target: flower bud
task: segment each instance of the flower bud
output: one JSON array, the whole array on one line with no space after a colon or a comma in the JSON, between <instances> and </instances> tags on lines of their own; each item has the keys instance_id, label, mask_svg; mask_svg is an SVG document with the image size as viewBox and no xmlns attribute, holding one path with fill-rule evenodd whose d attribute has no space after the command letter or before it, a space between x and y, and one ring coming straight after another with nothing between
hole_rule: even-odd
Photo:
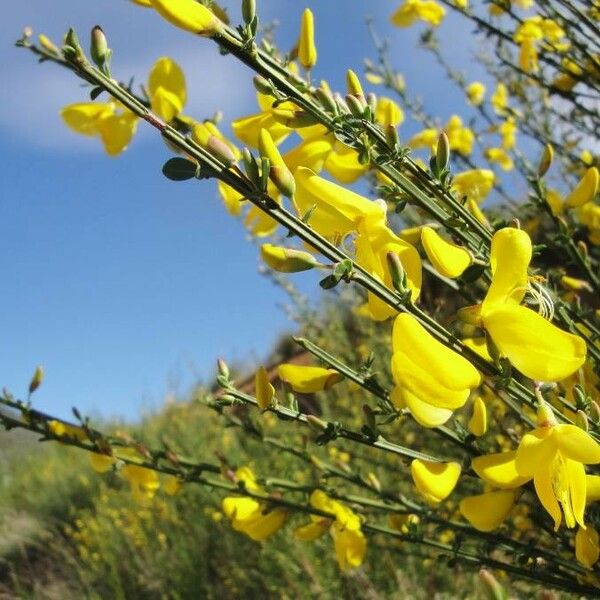
<instances>
[{"instance_id":1,"label":"flower bud","mask_svg":"<svg viewBox=\"0 0 600 600\"><path fill-rule=\"evenodd\" d=\"M48 52L56 55L60 52L58 48L47 36L43 34L39 34L38 39L39 44L43 48Z\"/></svg>"},{"instance_id":2,"label":"flower bud","mask_svg":"<svg viewBox=\"0 0 600 600\"><path fill-rule=\"evenodd\" d=\"M275 389L269 380L267 372L264 366L260 366L255 375L255 394L258 406L263 410L270 408L273 402L275 391Z\"/></svg>"},{"instance_id":3,"label":"flower bud","mask_svg":"<svg viewBox=\"0 0 600 600\"><path fill-rule=\"evenodd\" d=\"M450 157L450 146L448 138L446 132L442 131L439 136L438 141L436 153L436 165L439 173L443 171L448 165Z\"/></svg>"},{"instance_id":4,"label":"flower bud","mask_svg":"<svg viewBox=\"0 0 600 600\"><path fill-rule=\"evenodd\" d=\"M399 137L397 127L391 124L388 124L385 129L385 133L386 139L388 143L392 148L396 148L399 144Z\"/></svg>"},{"instance_id":5,"label":"flower bud","mask_svg":"<svg viewBox=\"0 0 600 600\"><path fill-rule=\"evenodd\" d=\"M329 89L328 89L321 85L321 87L317 88L314 93L317 99L320 103L323 108L332 113L337 114L338 110L338 107Z\"/></svg>"},{"instance_id":6,"label":"flower bud","mask_svg":"<svg viewBox=\"0 0 600 600\"><path fill-rule=\"evenodd\" d=\"M36 391L43 381L44 375L43 367L38 366L35 371L29 385L29 393L31 394Z\"/></svg>"},{"instance_id":7,"label":"flower bud","mask_svg":"<svg viewBox=\"0 0 600 600\"><path fill-rule=\"evenodd\" d=\"M575 423L578 427L584 431L588 432L589 428L588 418L586 414L581 410L577 410L575 418Z\"/></svg>"},{"instance_id":8,"label":"flower bud","mask_svg":"<svg viewBox=\"0 0 600 600\"><path fill-rule=\"evenodd\" d=\"M293 197L296 187L295 181L293 176L283 160L279 151L267 129L261 129L258 142L260 154L264 158L268 159L270 165L268 174L271 180L282 194L287 197Z\"/></svg>"},{"instance_id":9,"label":"flower bud","mask_svg":"<svg viewBox=\"0 0 600 600\"><path fill-rule=\"evenodd\" d=\"M551 165L553 160L554 154L553 146L550 144L546 144L543 150L538 167L537 173L540 178L546 174L549 169Z\"/></svg>"},{"instance_id":10,"label":"flower bud","mask_svg":"<svg viewBox=\"0 0 600 600\"><path fill-rule=\"evenodd\" d=\"M593 422L597 424L600 423L600 407L596 401L592 400L589 405L589 415Z\"/></svg>"},{"instance_id":11,"label":"flower bud","mask_svg":"<svg viewBox=\"0 0 600 600\"><path fill-rule=\"evenodd\" d=\"M368 482L377 492L381 492L381 483L374 473L373 472L369 472L366 478Z\"/></svg>"},{"instance_id":12,"label":"flower bud","mask_svg":"<svg viewBox=\"0 0 600 600\"><path fill-rule=\"evenodd\" d=\"M307 252L294 249L280 247L269 244L263 244L261 247L261 256L265 263L273 269L279 272L290 273L301 272L322 266L312 255Z\"/></svg>"},{"instance_id":13,"label":"flower bud","mask_svg":"<svg viewBox=\"0 0 600 600\"><path fill-rule=\"evenodd\" d=\"M346 77L347 86L348 94L353 96L364 101L365 98L362 86L358 77L354 71L350 69L348 69Z\"/></svg>"},{"instance_id":14,"label":"flower bud","mask_svg":"<svg viewBox=\"0 0 600 600\"><path fill-rule=\"evenodd\" d=\"M366 103L363 97L362 100L352 95L348 94L345 98L346 104L349 110L352 115L358 118L362 118L366 107Z\"/></svg>"},{"instance_id":15,"label":"flower bud","mask_svg":"<svg viewBox=\"0 0 600 600\"><path fill-rule=\"evenodd\" d=\"M91 31L90 55L94 63L101 69L103 68L109 55L109 50L106 37L101 27L96 25Z\"/></svg>"},{"instance_id":16,"label":"flower bud","mask_svg":"<svg viewBox=\"0 0 600 600\"><path fill-rule=\"evenodd\" d=\"M304 68L308 70L312 68L316 64L317 58L317 52L314 40L314 17L312 12L310 9L306 8L303 13L301 22L299 42L298 43L298 59Z\"/></svg>"},{"instance_id":17,"label":"flower bud","mask_svg":"<svg viewBox=\"0 0 600 600\"><path fill-rule=\"evenodd\" d=\"M230 371L228 366L224 359L220 358L217 360L217 364L218 374L223 377L227 379L229 379L230 375Z\"/></svg>"},{"instance_id":18,"label":"flower bud","mask_svg":"<svg viewBox=\"0 0 600 600\"><path fill-rule=\"evenodd\" d=\"M588 256L588 249L587 245L583 240L579 240L577 243L577 247L580 252L583 256L587 258Z\"/></svg>"},{"instance_id":19,"label":"flower bud","mask_svg":"<svg viewBox=\"0 0 600 600\"><path fill-rule=\"evenodd\" d=\"M226 142L213 135L210 135L206 144L206 149L214 156L228 167L234 164L236 160L233 152Z\"/></svg>"},{"instance_id":20,"label":"flower bud","mask_svg":"<svg viewBox=\"0 0 600 600\"><path fill-rule=\"evenodd\" d=\"M393 287L397 291L402 294L407 291L406 282L406 274L399 256L397 252L387 252L386 258L391 277Z\"/></svg>"},{"instance_id":21,"label":"flower bud","mask_svg":"<svg viewBox=\"0 0 600 600\"><path fill-rule=\"evenodd\" d=\"M242 15L245 23L250 24L254 19L256 15L256 0L242 0Z\"/></svg>"},{"instance_id":22,"label":"flower bud","mask_svg":"<svg viewBox=\"0 0 600 600\"><path fill-rule=\"evenodd\" d=\"M550 405L546 402L542 400L539 404L537 411L537 423L538 427L551 427L557 424L556 418L552 409Z\"/></svg>"},{"instance_id":23,"label":"flower bud","mask_svg":"<svg viewBox=\"0 0 600 600\"><path fill-rule=\"evenodd\" d=\"M503 587L489 570L485 569L480 569L479 573L478 573L480 580L483 584L490 600L495 600L507 597L507 593Z\"/></svg>"},{"instance_id":24,"label":"flower bud","mask_svg":"<svg viewBox=\"0 0 600 600\"><path fill-rule=\"evenodd\" d=\"M563 287L568 290L575 291L587 291L592 292L593 290L589 282L575 278L571 277L565 275L561 277L560 282Z\"/></svg>"},{"instance_id":25,"label":"flower bud","mask_svg":"<svg viewBox=\"0 0 600 600\"><path fill-rule=\"evenodd\" d=\"M256 90L260 93L264 95L271 96L273 95L273 89L268 80L261 76L253 76L253 84Z\"/></svg>"}]
</instances>

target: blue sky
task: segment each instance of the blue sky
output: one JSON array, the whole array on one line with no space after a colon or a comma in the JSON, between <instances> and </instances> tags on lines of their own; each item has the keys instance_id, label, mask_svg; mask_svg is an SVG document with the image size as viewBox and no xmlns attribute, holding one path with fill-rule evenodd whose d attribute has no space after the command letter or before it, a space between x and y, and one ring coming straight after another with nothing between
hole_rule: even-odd
<instances>
[{"instance_id":1,"label":"blue sky","mask_svg":"<svg viewBox=\"0 0 600 600\"><path fill-rule=\"evenodd\" d=\"M213 182L171 183L159 171L170 152L143 123L129 149L115 160L105 155L98 140L77 136L63 125L57 112L65 104L86 100L86 92L72 75L50 64L38 65L31 54L12 47L24 24L59 41L69 25L75 27L85 42L92 25L102 24L113 50L113 73L124 81L134 74L141 83L157 57L168 55L181 64L187 74L189 98L185 113L201 119L221 109L228 120L256 111L250 72L231 57L220 57L212 42L175 30L152 11L142 9L124 0L107 0L101 2L31 0L10 4L0 23L0 69L3 85L0 119L2 253L0 259L3 292L0 301L0 384L21 396L37 363L45 366L46 380L35 398L36 407L68 418L71 405L95 415L133 417L141 410L159 406L169 391L184 394L195 382L212 377L217 356L251 365L264 356L282 331L294 328L277 305L286 301L284 294L258 272L257 249L248 241L242 224L228 216L218 200ZM313 0L319 60L314 77L328 79L337 90L343 88L346 68L361 71L363 58L374 55L363 18L370 13L380 33L392 40L392 57L414 93L425 98L427 107L442 120L465 107L461 95L445 82L427 54L415 48L422 26L402 31L389 26L388 17L399 2ZM279 19L277 38L282 48L293 46L304 4L289 0L258 1L259 13L265 22ZM443 24L439 34L453 47L453 59L460 65L472 64L473 47L455 41L467 39L467 29L454 17ZM223 2L235 23L240 21L238 2ZM302 289L313 289L311 277L298 277Z\"/></svg>"}]
</instances>

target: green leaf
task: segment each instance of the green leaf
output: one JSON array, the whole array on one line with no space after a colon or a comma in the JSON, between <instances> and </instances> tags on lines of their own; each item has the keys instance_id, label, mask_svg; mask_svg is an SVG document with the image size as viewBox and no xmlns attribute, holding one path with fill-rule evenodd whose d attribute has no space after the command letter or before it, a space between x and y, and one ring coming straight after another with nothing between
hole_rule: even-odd
<instances>
[{"instance_id":1,"label":"green leaf","mask_svg":"<svg viewBox=\"0 0 600 600\"><path fill-rule=\"evenodd\" d=\"M98 87L94 87L90 92L90 98L92 101L96 99L104 90L105 89L99 86Z\"/></svg>"},{"instance_id":2,"label":"green leaf","mask_svg":"<svg viewBox=\"0 0 600 600\"><path fill-rule=\"evenodd\" d=\"M196 177L198 168L197 164L189 160L179 157L175 157L170 159L163 165L162 170L163 174L169 179L175 181L184 181Z\"/></svg>"}]
</instances>

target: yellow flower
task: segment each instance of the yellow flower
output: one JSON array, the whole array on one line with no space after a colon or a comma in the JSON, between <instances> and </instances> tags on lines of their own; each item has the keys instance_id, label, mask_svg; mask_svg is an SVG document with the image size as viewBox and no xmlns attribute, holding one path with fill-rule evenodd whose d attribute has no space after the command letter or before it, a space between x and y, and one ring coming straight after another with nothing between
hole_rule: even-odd
<instances>
[{"instance_id":1,"label":"yellow flower","mask_svg":"<svg viewBox=\"0 0 600 600\"><path fill-rule=\"evenodd\" d=\"M268 409L272 404L275 393L275 389L269 380L267 372L264 366L261 365L257 371L255 377L255 394L258 405L262 410Z\"/></svg>"},{"instance_id":2,"label":"yellow flower","mask_svg":"<svg viewBox=\"0 0 600 600\"><path fill-rule=\"evenodd\" d=\"M110 455L95 453L90 453L89 456L91 465L94 471L98 473L104 473L112 469L118 459Z\"/></svg>"},{"instance_id":3,"label":"yellow flower","mask_svg":"<svg viewBox=\"0 0 600 600\"><path fill-rule=\"evenodd\" d=\"M298 365L286 363L278 365L278 374L281 380L289 384L294 391L301 393L314 393L328 389L343 379L342 375L333 369L328 369L320 367Z\"/></svg>"},{"instance_id":4,"label":"yellow flower","mask_svg":"<svg viewBox=\"0 0 600 600\"><path fill-rule=\"evenodd\" d=\"M311 493L310 503L314 508L332 515L334 519L329 519L316 515L311 515L311 522L296 529L294 533L296 538L305 541L311 541L323 535L328 529L334 542L335 552L339 567L344 571L361 566L366 552L366 539L361 530L361 522L359 516L343 504L330 498L320 490L316 490Z\"/></svg>"},{"instance_id":5,"label":"yellow flower","mask_svg":"<svg viewBox=\"0 0 600 600\"><path fill-rule=\"evenodd\" d=\"M378 97L375 112L375 120L384 128L388 126L396 126L400 124L404 121L404 114L400 106L393 100L387 97L384 96Z\"/></svg>"},{"instance_id":6,"label":"yellow flower","mask_svg":"<svg viewBox=\"0 0 600 600\"><path fill-rule=\"evenodd\" d=\"M575 537L575 547L576 557L579 562L590 570L600 557L599 535L596 529L589 525L585 528L579 528Z\"/></svg>"},{"instance_id":7,"label":"yellow flower","mask_svg":"<svg viewBox=\"0 0 600 600\"><path fill-rule=\"evenodd\" d=\"M461 118L457 115L452 115L446 125L445 129L450 145L450 149L455 150L461 154L468 155L472 153L472 149L475 137L470 128L463 126Z\"/></svg>"},{"instance_id":8,"label":"yellow flower","mask_svg":"<svg viewBox=\"0 0 600 600\"><path fill-rule=\"evenodd\" d=\"M584 175L573 190L565 200L564 206L570 208L583 206L585 204L592 201L598 193L599 181L599 173L597 167L591 167L586 170Z\"/></svg>"},{"instance_id":9,"label":"yellow flower","mask_svg":"<svg viewBox=\"0 0 600 600\"><path fill-rule=\"evenodd\" d=\"M488 169L474 169L455 174L452 182L452 189L461 199L465 197L478 203L482 203L491 191L495 181L495 175L493 171Z\"/></svg>"},{"instance_id":10,"label":"yellow flower","mask_svg":"<svg viewBox=\"0 0 600 600\"><path fill-rule=\"evenodd\" d=\"M449 496L455 488L461 473L461 467L459 463L453 462L446 463L427 461L419 459L414 459L411 464L411 474L418 491L423 495L426 500L433 504L438 504Z\"/></svg>"},{"instance_id":11,"label":"yellow flower","mask_svg":"<svg viewBox=\"0 0 600 600\"><path fill-rule=\"evenodd\" d=\"M526 293L528 278L527 270L532 252L531 241L527 233L521 230L507 227L496 232L492 238L490 261L492 273L492 283L482 304L480 313L482 324L489 334L501 355L506 356L513 365L526 376L538 381L558 381L565 378L577 370L586 360L586 343L579 337L561 330L530 309L519 305Z\"/></svg>"},{"instance_id":12,"label":"yellow flower","mask_svg":"<svg viewBox=\"0 0 600 600\"><path fill-rule=\"evenodd\" d=\"M57 437L62 437L80 441L84 441L88 440L88 436L83 428L79 426L75 426L58 420L52 420L47 422L48 429L50 433Z\"/></svg>"},{"instance_id":13,"label":"yellow flower","mask_svg":"<svg viewBox=\"0 0 600 600\"><path fill-rule=\"evenodd\" d=\"M498 164L503 171L511 171L514 167L514 163L512 159L506 152L503 148L487 148L484 153L485 157L489 162Z\"/></svg>"},{"instance_id":14,"label":"yellow flower","mask_svg":"<svg viewBox=\"0 0 600 600\"><path fill-rule=\"evenodd\" d=\"M474 496L468 496L462 499L459 504L459 509L461 513L473 527L481 531L489 532L500 526L514 505L515 495L513 491L500 490L489 492Z\"/></svg>"},{"instance_id":15,"label":"yellow flower","mask_svg":"<svg viewBox=\"0 0 600 600\"><path fill-rule=\"evenodd\" d=\"M451 243L443 239L435 230L425 225L421 230L421 239L423 247L430 261L436 270L442 275L449 278L454 278L459 277L472 262L472 258L469 252L462 247Z\"/></svg>"},{"instance_id":16,"label":"yellow flower","mask_svg":"<svg viewBox=\"0 0 600 600\"><path fill-rule=\"evenodd\" d=\"M126 464L120 469L120 473L129 483L135 500L141 503L146 503L153 498L160 485L158 474L153 470L140 466L132 464Z\"/></svg>"},{"instance_id":17,"label":"yellow flower","mask_svg":"<svg viewBox=\"0 0 600 600\"><path fill-rule=\"evenodd\" d=\"M408 27L418 20L421 20L433 26L439 26L445 15L445 9L433 0L406 0L393 14L390 19L393 24L399 27Z\"/></svg>"},{"instance_id":18,"label":"yellow flower","mask_svg":"<svg viewBox=\"0 0 600 600\"><path fill-rule=\"evenodd\" d=\"M181 490L183 486L183 481L181 478L174 475L168 475L165 479L163 484L163 488L165 493L170 496L174 496L178 494Z\"/></svg>"},{"instance_id":19,"label":"yellow flower","mask_svg":"<svg viewBox=\"0 0 600 600\"><path fill-rule=\"evenodd\" d=\"M303 13L301 22L300 35L298 45L298 59L305 69L311 69L316 64L317 58L317 51L314 39L314 19L312 11L308 8L306 8Z\"/></svg>"},{"instance_id":20,"label":"yellow flower","mask_svg":"<svg viewBox=\"0 0 600 600\"><path fill-rule=\"evenodd\" d=\"M222 30L223 24L210 9L195 0L150 0L152 7L166 20L177 27L193 33L205 36L212 36Z\"/></svg>"},{"instance_id":21,"label":"yellow flower","mask_svg":"<svg viewBox=\"0 0 600 600\"><path fill-rule=\"evenodd\" d=\"M187 100L186 86L184 73L178 65L168 57L162 57L156 61L151 70L149 75L147 88L150 99L152 111L168 123L180 114Z\"/></svg>"},{"instance_id":22,"label":"yellow flower","mask_svg":"<svg viewBox=\"0 0 600 600\"><path fill-rule=\"evenodd\" d=\"M570 92L581 79L583 72L582 68L576 63L565 57L561 62L561 72L559 72L553 81L551 85L564 92Z\"/></svg>"},{"instance_id":23,"label":"yellow flower","mask_svg":"<svg viewBox=\"0 0 600 600\"><path fill-rule=\"evenodd\" d=\"M515 458L515 467L519 475L523 477L533 478L536 492L540 501L555 523L555 531L560 527L563 512L567 527L571 528L578 524L585 529L584 514L586 498L586 477L584 464L600 464L600 445L586 432L574 425L557 423L550 407L544 403L538 410L538 427L522 437Z\"/></svg>"},{"instance_id":24,"label":"yellow flower","mask_svg":"<svg viewBox=\"0 0 600 600\"><path fill-rule=\"evenodd\" d=\"M466 87L466 92L469 103L475 106L480 106L483 102L485 96L486 86L482 83L477 81L473 82Z\"/></svg>"},{"instance_id":25,"label":"yellow flower","mask_svg":"<svg viewBox=\"0 0 600 600\"><path fill-rule=\"evenodd\" d=\"M438 130L433 128L427 128L418 133L414 135L407 141L407 145L411 148L415 149L424 148L428 148L432 149L436 146L439 135Z\"/></svg>"},{"instance_id":26,"label":"yellow flower","mask_svg":"<svg viewBox=\"0 0 600 600\"><path fill-rule=\"evenodd\" d=\"M396 387L391 399L400 407L407 406L417 421L425 427L432 427L440 425L449 419L453 410L464 405L472 389L479 385L481 378L477 370L463 357L445 346L431 336L415 318L408 314L400 314L395 319L392 335L392 355L391 368Z\"/></svg>"},{"instance_id":27,"label":"yellow flower","mask_svg":"<svg viewBox=\"0 0 600 600\"><path fill-rule=\"evenodd\" d=\"M506 114L506 110L508 106L508 92L506 86L502 83L498 83L498 84L490 99L490 103L491 103L494 110L498 115L502 116Z\"/></svg>"},{"instance_id":28,"label":"yellow flower","mask_svg":"<svg viewBox=\"0 0 600 600\"><path fill-rule=\"evenodd\" d=\"M351 232L357 231L360 224L365 219L379 222L383 222L385 218L385 211L379 204L318 176L309 169L301 167L294 172L297 187L295 199L296 208L299 216L305 215L310 208L315 207L308 224L322 235L332 240L339 239Z\"/></svg>"},{"instance_id":29,"label":"yellow flower","mask_svg":"<svg viewBox=\"0 0 600 600\"><path fill-rule=\"evenodd\" d=\"M225 497L222 501L222 511L230 521L234 530L239 531L256 541L262 541L274 534L285 524L289 513L281 507L272 508L254 498L248 497L233 497ZM263 494L264 492L257 483L254 474L250 468L242 467L236 471L236 477L245 484L246 489L252 493Z\"/></svg>"},{"instance_id":30,"label":"yellow flower","mask_svg":"<svg viewBox=\"0 0 600 600\"><path fill-rule=\"evenodd\" d=\"M422 268L421 261L418 251L410 244L393 233L383 220L374 218L361 220L358 230L359 234L355 240L356 261L374 277L381 281L388 287L392 287L392 278L387 257L388 253L393 253L399 258L406 277L407 288L411 293L412 302L416 300L420 293L422 278ZM367 305L372 319L382 321L394 315L398 312L369 291Z\"/></svg>"},{"instance_id":31,"label":"yellow flower","mask_svg":"<svg viewBox=\"0 0 600 600\"><path fill-rule=\"evenodd\" d=\"M502 123L499 127L499 132L502 138L502 148L505 150L510 150L515 148L517 127L515 121L513 117L509 117L507 120Z\"/></svg>"},{"instance_id":32,"label":"yellow flower","mask_svg":"<svg viewBox=\"0 0 600 600\"><path fill-rule=\"evenodd\" d=\"M61 115L66 124L77 133L92 137L101 137L106 153L114 157L126 149L136 130L138 119L134 114L127 110L122 108L114 100L106 103L93 102L72 104L62 108Z\"/></svg>"},{"instance_id":33,"label":"yellow flower","mask_svg":"<svg viewBox=\"0 0 600 600\"><path fill-rule=\"evenodd\" d=\"M595 245L600 245L600 204L589 202L579 208L578 213L579 218L582 224L586 226L589 230L589 241Z\"/></svg>"},{"instance_id":34,"label":"yellow flower","mask_svg":"<svg viewBox=\"0 0 600 600\"><path fill-rule=\"evenodd\" d=\"M472 415L467 424L468 429L474 436L479 437L483 436L487 430L487 411L486 406L483 400L479 395L474 399L473 406L473 410Z\"/></svg>"},{"instance_id":35,"label":"yellow flower","mask_svg":"<svg viewBox=\"0 0 600 600\"><path fill-rule=\"evenodd\" d=\"M231 127L234 135L238 138L245 144L252 147L257 148L261 129L268 130L275 144L279 144L286 139L292 131L292 129L279 121L276 117L273 107L274 98L265 94L257 93L257 100L262 112L242 117L231 122ZM295 105L289 102L284 102L278 106L278 110L295 109Z\"/></svg>"}]
</instances>

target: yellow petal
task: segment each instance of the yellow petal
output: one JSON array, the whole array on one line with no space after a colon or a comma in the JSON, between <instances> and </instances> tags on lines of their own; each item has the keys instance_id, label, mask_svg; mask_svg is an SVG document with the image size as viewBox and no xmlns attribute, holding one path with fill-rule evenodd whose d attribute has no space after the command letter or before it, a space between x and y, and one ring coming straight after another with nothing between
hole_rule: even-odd
<instances>
[{"instance_id":1,"label":"yellow petal","mask_svg":"<svg viewBox=\"0 0 600 600\"><path fill-rule=\"evenodd\" d=\"M465 249L457 245L451 243L443 239L435 230L425 225L421 230L421 240L426 253L430 261L436 270L442 275L449 278L454 278L459 277L470 264L472 259L470 253Z\"/></svg>"},{"instance_id":2,"label":"yellow petal","mask_svg":"<svg viewBox=\"0 0 600 600\"><path fill-rule=\"evenodd\" d=\"M280 378L291 386L294 391L302 393L313 393L328 389L335 384L344 379L336 370L319 367L308 366L289 364L282 364L278 366L278 373Z\"/></svg>"},{"instance_id":3,"label":"yellow petal","mask_svg":"<svg viewBox=\"0 0 600 600\"><path fill-rule=\"evenodd\" d=\"M586 502L588 503L595 502L600 500L600 475L586 475Z\"/></svg>"},{"instance_id":4,"label":"yellow petal","mask_svg":"<svg viewBox=\"0 0 600 600\"><path fill-rule=\"evenodd\" d=\"M279 144L291 133L291 129L277 121L270 112L262 113L248 116L232 121L231 126L234 135L245 144L257 149L260 131L263 128L268 130L275 144Z\"/></svg>"},{"instance_id":5,"label":"yellow petal","mask_svg":"<svg viewBox=\"0 0 600 600\"><path fill-rule=\"evenodd\" d=\"M180 67L174 61L167 57L162 57L156 61L150 72L148 82L148 92L150 97L152 110L168 123L179 114L185 105L187 100L186 84L184 74Z\"/></svg>"},{"instance_id":6,"label":"yellow petal","mask_svg":"<svg viewBox=\"0 0 600 600\"><path fill-rule=\"evenodd\" d=\"M152 7L165 19L177 27L196 34L210 36L216 33L222 29L223 23L205 6L194 0L151 0Z\"/></svg>"},{"instance_id":7,"label":"yellow petal","mask_svg":"<svg viewBox=\"0 0 600 600\"><path fill-rule=\"evenodd\" d=\"M130 142L137 128L138 118L132 113L127 111L120 115L111 115L102 119L99 124L98 128L106 151L110 156L116 156L126 149Z\"/></svg>"},{"instance_id":8,"label":"yellow petal","mask_svg":"<svg viewBox=\"0 0 600 600\"><path fill-rule=\"evenodd\" d=\"M66 106L61 111L61 115L66 124L75 131L83 135L92 136L99 134L99 125L101 118L112 115L114 111L111 105L106 103L79 103Z\"/></svg>"},{"instance_id":9,"label":"yellow petal","mask_svg":"<svg viewBox=\"0 0 600 600\"><path fill-rule=\"evenodd\" d=\"M466 402L471 389L479 385L481 378L478 372L465 358L446 347L432 337L415 318L408 314L399 314L393 326L392 341L393 352L392 361L392 372L397 385L409 391L423 401L440 408L457 408Z\"/></svg>"},{"instance_id":10,"label":"yellow petal","mask_svg":"<svg viewBox=\"0 0 600 600\"><path fill-rule=\"evenodd\" d=\"M250 518L243 522L238 523L238 527L233 526L255 541L263 541L277 532L285 523L289 513L284 509L279 507L265 512L268 509L262 508Z\"/></svg>"},{"instance_id":11,"label":"yellow petal","mask_svg":"<svg viewBox=\"0 0 600 600\"><path fill-rule=\"evenodd\" d=\"M308 138L283 155L283 160L293 174L298 167L305 167L317 173L322 170L326 159L332 149L333 145L331 141L327 138L319 138Z\"/></svg>"},{"instance_id":12,"label":"yellow petal","mask_svg":"<svg viewBox=\"0 0 600 600\"><path fill-rule=\"evenodd\" d=\"M575 425L567 424L559 424L554 427L552 432L553 440L556 444L563 455L572 460L585 464L596 464L600 463L600 445L586 432Z\"/></svg>"},{"instance_id":13,"label":"yellow petal","mask_svg":"<svg viewBox=\"0 0 600 600\"><path fill-rule=\"evenodd\" d=\"M375 120L384 128L388 126L396 126L402 123L404 119L404 115L402 110L396 102L388 97L383 96L378 98L375 113Z\"/></svg>"},{"instance_id":14,"label":"yellow petal","mask_svg":"<svg viewBox=\"0 0 600 600\"><path fill-rule=\"evenodd\" d=\"M316 64L317 58L317 51L314 39L314 19L312 11L308 8L306 8L303 13L301 23L300 34L298 46L298 59L305 69L310 69Z\"/></svg>"},{"instance_id":15,"label":"yellow petal","mask_svg":"<svg viewBox=\"0 0 600 600\"><path fill-rule=\"evenodd\" d=\"M309 523L309 524L299 527L294 530L294 537L299 540L304 541L313 541L323 536L328 530L330 523L327 519L322 519L324 520Z\"/></svg>"},{"instance_id":16,"label":"yellow petal","mask_svg":"<svg viewBox=\"0 0 600 600\"><path fill-rule=\"evenodd\" d=\"M228 212L233 216L237 216L240 214L242 207L242 201L244 201L244 197L236 190L219 180L218 183L218 191Z\"/></svg>"},{"instance_id":17,"label":"yellow petal","mask_svg":"<svg viewBox=\"0 0 600 600\"><path fill-rule=\"evenodd\" d=\"M479 495L466 497L459 502L459 509L461 513L469 522L473 527L481 531L488 532L492 531L500 526L514 505L515 495L513 491L494 491Z\"/></svg>"},{"instance_id":18,"label":"yellow petal","mask_svg":"<svg viewBox=\"0 0 600 600\"><path fill-rule=\"evenodd\" d=\"M353 530L345 528L336 521L331 526L330 530L334 543L335 552L339 567L343 571L359 567L363 562L366 551L366 540L364 534L359 530Z\"/></svg>"},{"instance_id":19,"label":"yellow petal","mask_svg":"<svg viewBox=\"0 0 600 600\"><path fill-rule=\"evenodd\" d=\"M575 537L575 551L577 560L587 568L591 569L598 560L600 556L600 546L599 535L596 529L588 525L587 528L579 528Z\"/></svg>"},{"instance_id":20,"label":"yellow petal","mask_svg":"<svg viewBox=\"0 0 600 600\"><path fill-rule=\"evenodd\" d=\"M477 437L483 436L487 430L487 411L486 406L483 400L480 396L476 396L473 403L473 413L467 424L468 430Z\"/></svg>"},{"instance_id":21,"label":"yellow petal","mask_svg":"<svg viewBox=\"0 0 600 600\"><path fill-rule=\"evenodd\" d=\"M531 479L531 476L522 476L517 472L515 460L516 451L510 451L501 453L479 456L472 459L472 468L481 479L493 486L502 489L511 489L522 485Z\"/></svg>"},{"instance_id":22,"label":"yellow petal","mask_svg":"<svg viewBox=\"0 0 600 600\"><path fill-rule=\"evenodd\" d=\"M525 434L522 438L516 453L515 460L516 469L519 475L530 478L539 470L541 465L550 465L554 459L557 451L557 447L552 436L551 428L544 427L536 429L531 432Z\"/></svg>"},{"instance_id":23,"label":"yellow petal","mask_svg":"<svg viewBox=\"0 0 600 600\"><path fill-rule=\"evenodd\" d=\"M528 275L527 271L532 254L532 246L530 236L524 231L516 228L506 227L496 232L492 238L490 260L490 264L492 272L492 283L482 305L482 314L495 305L508 303L519 304L527 291Z\"/></svg>"},{"instance_id":24,"label":"yellow petal","mask_svg":"<svg viewBox=\"0 0 600 600\"><path fill-rule=\"evenodd\" d=\"M294 173L297 187L295 199L296 205L299 215L304 215L314 206L314 210L309 221L309 225L328 238L339 237L356 230L361 220L365 218L384 219L384 213L380 205L347 189L318 176L312 170L300 167Z\"/></svg>"},{"instance_id":25,"label":"yellow petal","mask_svg":"<svg viewBox=\"0 0 600 600\"><path fill-rule=\"evenodd\" d=\"M112 469L114 464L116 463L116 459L112 456L104 454L94 453L90 453L89 457L90 459L90 463L94 471L98 473L104 473Z\"/></svg>"},{"instance_id":26,"label":"yellow petal","mask_svg":"<svg viewBox=\"0 0 600 600\"><path fill-rule=\"evenodd\" d=\"M268 409L272 404L275 392L275 388L271 384L265 367L261 365L257 371L255 377L255 394L258 405L262 410Z\"/></svg>"},{"instance_id":27,"label":"yellow petal","mask_svg":"<svg viewBox=\"0 0 600 600\"><path fill-rule=\"evenodd\" d=\"M439 503L450 495L457 484L461 471L461 465L455 462L441 463L416 459L411 462L411 474L416 487L421 494L429 501L435 503Z\"/></svg>"},{"instance_id":28,"label":"yellow petal","mask_svg":"<svg viewBox=\"0 0 600 600\"><path fill-rule=\"evenodd\" d=\"M404 404L410 411L415 420L422 426L427 428L431 428L439 426L445 423L449 420L453 413L451 409L437 407L421 400L416 396L407 390L398 390L401 396Z\"/></svg>"},{"instance_id":29,"label":"yellow petal","mask_svg":"<svg viewBox=\"0 0 600 600\"><path fill-rule=\"evenodd\" d=\"M539 465L534 477L534 486L539 499L543 506L553 519L555 524L555 530L559 530L558 529L562 520L562 515L559 504L556 498L554 491L551 470L546 466L540 469Z\"/></svg>"},{"instance_id":30,"label":"yellow petal","mask_svg":"<svg viewBox=\"0 0 600 600\"><path fill-rule=\"evenodd\" d=\"M222 509L227 518L231 520L236 520L243 521L248 518L259 510L260 510L260 503L255 499L247 497L225 497L222 501Z\"/></svg>"},{"instance_id":31,"label":"yellow petal","mask_svg":"<svg viewBox=\"0 0 600 600\"><path fill-rule=\"evenodd\" d=\"M575 188L567 198L565 201L565 206L570 208L579 207L593 200L598 192L599 182L599 173L597 167L589 167L586 172Z\"/></svg>"},{"instance_id":32,"label":"yellow petal","mask_svg":"<svg viewBox=\"0 0 600 600\"><path fill-rule=\"evenodd\" d=\"M165 479L163 485L163 489L166 494L170 496L174 496L178 494L181 490L183 486L183 480L179 477L172 475L168 475Z\"/></svg>"},{"instance_id":33,"label":"yellow petal","mask_svg":"<svg viewBox=\"0 0 600 600\"><path fill-rule=\"evenodd\" d=\"M332 150L325 161L324 166L325 170L343 184L348 184L353 183L363 175L367 171L367 166L360 163L358 159L358 155L356 151L336 140L333 150Z\"/></svg>"},{"instance_id":34,"label":"yellow petal","mask_svg":"<svg viewBox=\"0 0 600 600\"><path fill-rule=\"evenodd\" d=\"M585 528L584 515L586 500L586 475L584 466L579 462L569 459L565 459L565 467L567 474L569 489L570 506L576 523ZM567 515L565 507L563 504L563 510ZM568 526L570 527L575 525L569 523Z\"/></svg>"},{"instance_id":35,"label":"yellow petal","mask_svg":"<svg viewBox=\"0 0 600 600\"><path fill-rule=\"evenodd\" d=\"M584 340L577 336L563 331L532 310L523 306L509 305L495 307L483 314L483 325L493 340L501 355L505 356L520 372L536 381L559 381L569 376L585 363L587 349Z\"/></svg>"}]
</instances>

